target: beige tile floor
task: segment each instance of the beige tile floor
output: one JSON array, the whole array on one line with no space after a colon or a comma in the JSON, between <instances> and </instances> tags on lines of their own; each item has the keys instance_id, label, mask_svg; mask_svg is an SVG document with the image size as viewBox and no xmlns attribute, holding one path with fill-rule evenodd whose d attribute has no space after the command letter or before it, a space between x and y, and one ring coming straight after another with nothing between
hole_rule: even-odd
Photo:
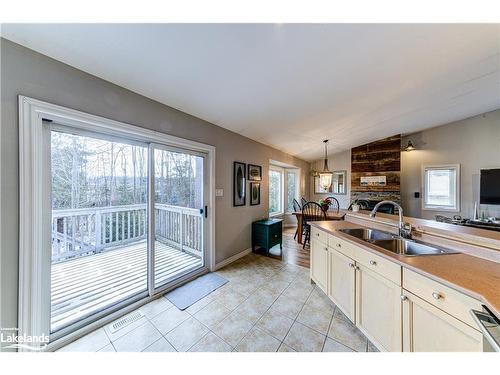
<instances>
[{"instance_id":1,"label":"beige tile floor","mask_svg":"<svg viewBox=\"0 0 500 375\"><path fill-rule=\"evenodd\" d=\"M216 272L230 281L184 311L180 311L166 299L162 297L139 308L146 316L112 335L107 325L60 349L62 351L84 351L167 352L182 351L215 352L241 351L252 352L294 352L322 351L326 352L377 351L367 339L336 307L320 289L310 283L309 269L285 263L255 254L251 254Z\"/></svg>"}]
</instances>

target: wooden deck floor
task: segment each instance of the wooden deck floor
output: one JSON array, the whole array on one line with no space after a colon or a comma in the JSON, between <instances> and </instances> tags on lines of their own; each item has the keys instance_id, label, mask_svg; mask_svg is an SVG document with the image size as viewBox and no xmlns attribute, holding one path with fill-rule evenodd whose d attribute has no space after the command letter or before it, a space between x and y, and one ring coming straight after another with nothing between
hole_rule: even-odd
<instances>
[{"instance_id":1,"label":"wooden deck floor","mask_svg":"<svg viewBox=\"0 0 500 375\"><path fill-rule=\"evenodd\" d=\"M55 331L75 321L112 305L117 302L147 290L147 249L145 240L136 243L102 253L54 264L51 271L51 330ZM157 241L155 245L156 252L155 261L155 285L160 285L179 274L201 266L201 259Z\"/></svg>"}]
</instances>

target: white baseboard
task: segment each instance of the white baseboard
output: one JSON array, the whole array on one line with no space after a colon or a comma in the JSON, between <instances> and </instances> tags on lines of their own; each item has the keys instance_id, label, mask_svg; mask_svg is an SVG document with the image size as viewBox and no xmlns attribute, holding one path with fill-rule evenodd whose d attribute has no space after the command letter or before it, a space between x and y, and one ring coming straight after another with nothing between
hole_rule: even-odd
<instances>
[{"instance_id":1,"label":"white baseboard","mask_svg":"<svg viewBox=\"0 0 500 375\"><path fill-rule=\"evenodd\" d=\"M249 254L252 252L252 248L248 248L239 253L236 254L220 262L215 264L215 267L213 271L215 271Z\"/></svg>"}]
</instances>

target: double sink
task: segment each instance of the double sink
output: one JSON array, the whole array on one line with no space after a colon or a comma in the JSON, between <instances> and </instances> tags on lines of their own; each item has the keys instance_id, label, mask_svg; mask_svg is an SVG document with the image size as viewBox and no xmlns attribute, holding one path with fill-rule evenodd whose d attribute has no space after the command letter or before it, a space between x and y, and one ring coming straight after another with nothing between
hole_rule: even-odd
<instances>
[{"instance_id":1,"label":"double sink","mask_svg":"<svg viewBox=\"0 0 500 375\"><path fill-rule=\"evenodd\" d=\"M339 231L385 249L396 254L408 256L433 255L438 255L458 253L457 251L442 248L429 245L416 240L411 240L399 237L391 233L377 230L361 228L355 228L351 229L340 229Z\"/></svg>"}]
</instances>

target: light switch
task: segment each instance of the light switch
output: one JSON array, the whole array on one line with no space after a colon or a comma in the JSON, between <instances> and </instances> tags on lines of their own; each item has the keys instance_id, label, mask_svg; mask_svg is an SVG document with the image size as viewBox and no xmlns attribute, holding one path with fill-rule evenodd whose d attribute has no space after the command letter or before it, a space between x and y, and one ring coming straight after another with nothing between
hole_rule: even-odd
<instances>
[{"instance_id":1,"label":"light switch","mask_svg":"<svg viewBox=\"0 0 500 375\"><path fill-rule=\"evenodd\" d=\"M215 196L218 197L223 197L223 189L215 189Z\"/></svg>"}]
</instances>

